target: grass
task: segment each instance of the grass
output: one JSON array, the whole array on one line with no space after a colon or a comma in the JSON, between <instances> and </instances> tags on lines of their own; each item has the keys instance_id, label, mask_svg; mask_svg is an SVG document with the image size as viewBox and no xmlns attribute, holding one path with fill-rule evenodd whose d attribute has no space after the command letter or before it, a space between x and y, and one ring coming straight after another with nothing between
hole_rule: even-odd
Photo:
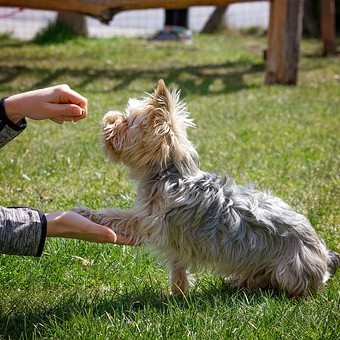
<instances>
[{"instance_id":1,"label":"grass","mask_svg":"<svg viewBox=\"0 0 340 340\"><path fill-rule=\"evenodd\" d=\"M64 43L77 37L77 34L68 26L56 20L57 21L52 21L48 24L46 28L39 32L33 40L34 43L42 45L47 44L51 44Z\"/></svg>"},{"instance_id":2,"label":"grass","mask_svg":"<svg viewBox=\"0 0 340 340\"><path fill-rule=\"evenodd\" d=\"M108 163L100 151L99 138L99 123L104 113L111 108L124 108L129 97L139 97L153 89L159 78L180 88L198 127L189 133L200 153L202 169L223 174L226 170L241 184L252 183L260 189L268 188L310 218L315 228L330 248L340 251L340 186L339 103L340 67L339 58L321 58L321 44L315 41L303 41L298 87L263 86L264 70L262 52L266 45L265 38L250 36L196 36L192 46L155 43L134 39L116 38L108 40L76 39L64 43L41 45L13 40L9 37L0 37L0 96L65 82L90 99L90 117L81 123L59 126L47 121L30 121L28 130L0 151L0 196L2 206L19 205L33 206L48 212L85 204L96 209L113 206L124 208L134 205L135 187L122 167ZM336 339L340 333L340 273L331 280L323 292L308 300L294 301L272 292L247 293L230 289L221 279L209 274L197 275L197 285L185 299L173 299L162 292L168 291L167 270L143 249L92 244L70 240L47 240L42 258L26 258L0 255L0 339L129 339L134 338L183 339Z\"/></svg>"}]
</instances>

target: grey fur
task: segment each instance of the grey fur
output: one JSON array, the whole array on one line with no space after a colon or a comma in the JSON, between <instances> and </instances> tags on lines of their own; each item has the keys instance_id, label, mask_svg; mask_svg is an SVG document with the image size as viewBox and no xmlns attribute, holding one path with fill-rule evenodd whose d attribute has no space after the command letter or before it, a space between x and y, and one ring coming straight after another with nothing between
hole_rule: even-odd
<instances>
[{"instance_id":1,"label":"grey fur","mask_svg":"<svg viewBox=\"0 0 340 340\"><path fill-rule=\"evenodd\" d=\"M193 272L204 270L211 270L221 275L232 278L235 285L244 286L250 289L271 285L285 290L292 295L298 296L310 291L318 291L329 278L328 262L331 256L306 218L302 215L295 212L287 203L272 195L249 188L237 186L229 176L221 180L216 175L202 172L198 168L193 170L192 176L188 177L182 175L179 170L172 166L165 171L162 171L155 180L151 180L140 188L141 195L139 199L142 203L144 197L161 196L166 203L158 213L158 220L165 235L159 235L150 242L163 252L171 263L177 263Z\"/></svg>"}]
</instances>

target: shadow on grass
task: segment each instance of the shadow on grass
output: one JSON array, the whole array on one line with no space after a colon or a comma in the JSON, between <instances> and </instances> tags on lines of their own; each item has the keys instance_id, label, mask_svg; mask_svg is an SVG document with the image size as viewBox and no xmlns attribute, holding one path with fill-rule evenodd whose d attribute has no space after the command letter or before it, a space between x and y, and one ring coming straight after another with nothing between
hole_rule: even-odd
<instances>
[{"instance_id":1,"label":"shadow on grass","mask_svg":"<svg viewBox=\"0 0 340 340\"><path fill-rule=\"evenodd\" d=\"M276 291L269 290L265 291L258 291L253 293L232 289L227 284L217 285L212 284L211 287L195 288L185 297L173 297L151 287L145 287L139 291L135 289L130 292L106 295L105 298L101 297L97 297L95 292L86 297L80 296L76 292L70 294L62 301L56 301L56 306L48 309L38 308L30 312L18 311L4 315L0 312L0 337L3 336L7 338L19 338L25 335L25 338L32 338L37 335L37 329L44 333L44 329L48 330L57 327L62 327L71 320L79 318L102 319L103 315L114 315L119 318L122 319L128 315L130 320L138 322L138 311L153 311L167 315L173 315L174 311L178 310L180 312L194 308L197 313L207 311L208 314L217 304L223 304L223 308L228 308L232 309L241 305L246 305L251 307L255 307L262 304L269 299L272 301L284 301L289 304L292 302Z\"/></svg>"},{"instance_id":2,"label":"shadow on grass","mask_svg":"<svg viewBox=\"0 0 340 340\"><path fill-rule=\"evenodd\" d=\"M156 84L161 77L169 84L174 83L180 83L183 94L189 93L202 95L217 94L235 92L244 89L258 87L258 85L251 84L247 84L244 79L246 75L264 72L264 64L254 64L243 61L236 62L228 62L221 64L206 64L195 66L178 66L180 67L167 66L163 68L157 69L130 67L123 68L97 69L80 68L78 69L65 67L53 69L23 66L11 66L0 68L0 83L9 84L15 81L20 77L32 77L36 78L31 86L28 90L36 89L49 86L66 77L75 79L78 82L72 84L72 87L82 88L101 81L105 86L105 90L95 91L91 91L94 93L108 93L126 89L133 81L143 79L148 79ZM216 80L220 81L221 85L217 87L213 87Z\"/></svg>"}]
</instances>

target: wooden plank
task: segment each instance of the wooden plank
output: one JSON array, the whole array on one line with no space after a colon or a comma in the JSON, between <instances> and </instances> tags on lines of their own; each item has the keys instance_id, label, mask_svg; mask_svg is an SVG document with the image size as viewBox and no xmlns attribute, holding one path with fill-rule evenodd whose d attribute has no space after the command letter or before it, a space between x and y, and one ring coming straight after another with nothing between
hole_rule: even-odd
<instances>
[{"instance_id":1,"label":"wooden plank","mask_svg":"<svg viewBox=\"0 0 340 340\"><path fill-rule=\"evenodd\" d=\"M232 3L258 1L259 0L162 0L86 0L23 0L0 0L0 6L15 7L50 10L57 11L68 11L91 16L96 18L103 22L109 22L116 13L126 10L156 8L170 8L168 9L184 8L194 6L207 6L211 5L216 6L224 6Z\"/></svg>"},{"instance_id":2,"label":"wooden plank","mask_svg":"<svg viewBox=\"0 0 340 340\"><path fill-rule=\"evenodd\" d=\"M269 85L272 84L277 84L296 85L297 79L301 36L302 32L303 0L277 0L271 2L270 17L270 25L268 39L267 65L265 82Z\"/></svg>"},{"instance_id":3,"label":"wooden plank","mask_svg":"<svg viewBox=\"0 0 340 340\"><path fill-rule=\"evenodd\" d=\"M336 38L335 15L335 0L322 0L321 19L321 28L323 44L324 55L337 55L336 42Z\"/></svg>"}]
</instances>

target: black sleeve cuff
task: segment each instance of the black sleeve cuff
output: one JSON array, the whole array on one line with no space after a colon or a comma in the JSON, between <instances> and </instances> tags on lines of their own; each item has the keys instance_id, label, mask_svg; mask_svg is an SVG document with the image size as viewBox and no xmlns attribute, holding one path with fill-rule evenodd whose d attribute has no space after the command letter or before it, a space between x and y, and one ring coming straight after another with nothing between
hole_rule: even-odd
<instances>
[{"instance_id":1,"label":"black sleeve cuff","mask_svg":"<svg viewBox=\"0 0 340 340\"><path fill-rule=\"evenodd\" d=\"M38 249L36 256L39 257L40 257L44 248L47 232L47 220L45 214L41 211L38 210L39 215L41 220L41 236Z\"/></svg>"}]
</instances>

